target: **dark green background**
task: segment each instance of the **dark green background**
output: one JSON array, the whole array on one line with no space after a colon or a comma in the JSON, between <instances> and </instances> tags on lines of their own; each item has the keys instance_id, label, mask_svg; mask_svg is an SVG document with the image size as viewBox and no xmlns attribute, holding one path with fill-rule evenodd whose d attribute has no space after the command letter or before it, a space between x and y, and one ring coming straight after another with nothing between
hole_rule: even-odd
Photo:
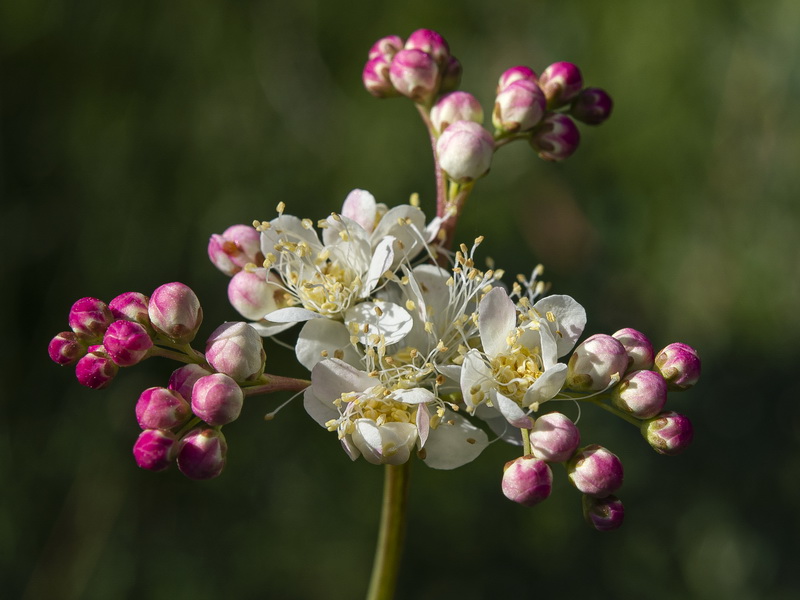
<instances>
[{"instance_id":1,"label":"dark green background","mask_svg":"<svg viewBox=\"0 0 800 600\"><path fill-rule=\"evenodd\" d=\"M495 444L473 463L451 473L413 464L410 524L398 598L796 598L800 499L800 422L797 347L800 337L800 262L798 254L800 3L784 1L638 1L278 2L5 0L0 6L2 250L3 384L0 432L0 579L5 599L361 598L369 573L379 507L382 471L361 461L352 465L335 441L294 403L268 424L261 420L284 396L250 400L241 419L226 428L230 465L218 480L197 484L172 471L156 475L137 470L129 451L138 431L132 409L141 388L164 383L173 365L156 359L123 373L104 393L80 388L70 371L49 363L44 349L51 336L65 328L70 303L85 294L107 299L129 289L149 293L162 282L181 280L196 289L207 315L200 339L222 321L237 318L225 299L226 280L204 257L208 236L234 223L271 218L280 200L289 212L317 220L338 208L349 189L364 187L392 206L417 191L432 215L431 160L424 131L408 101L376 101L362 89L360 74L369 46L380 36L428 27L442 31L465 67L462 88L474 93L489 112L498 75L507 67L526 63L538 71L557 59L579 63L588 84L606 87L617 101L612 121L597 129L583 128L584 143L572 160L557 165L540 162L524 143L503 149L471 198L457 237L487 236L483 249L512 275L543 261L555 291L573 295L588 307L590 334L631 326L644 330L658 345L684 340L700 349L705 371L698 387L669 401L696 423L696 444L683 455L667 459L649 449L630 426L587 409L580 421L585 440L610 446L625 461L627 522L618 533L598 534L581 522L579 497L557 469L554 496L538 507L526 510L507 501L498 490L502 464L515 456L512 448ZM301 375L287 350L268 343L268 371Z\"/></svg>"}]
</instances>

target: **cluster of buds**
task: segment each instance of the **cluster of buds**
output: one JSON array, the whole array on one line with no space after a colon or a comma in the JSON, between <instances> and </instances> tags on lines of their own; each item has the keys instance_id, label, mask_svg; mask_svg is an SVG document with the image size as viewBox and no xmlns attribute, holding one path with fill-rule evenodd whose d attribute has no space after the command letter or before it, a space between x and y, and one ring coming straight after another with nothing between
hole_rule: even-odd
<instances>
[{"instance_id":1,"label":"cluster of buds","mask_svg":"<svg viewBox=\"0 0 800 600\"><path fill-rule=\"evenodd\" d=\"M142 392L135 407L135 414L142 431L134 445L133 452L137 464L144 469L158 471L166 469L175 460L181 472L193 479L208 479L220 474L225 465L227 446L221 427L239 418L246 393L269 381L263 375L266 357L261 338L247 323L231 322L219 326L207 339L204 353L190 347L202 323L202 309L195 293L185 284L174 282L160 286L149 297L137 292L125 292L107 304L95 298L83 298L74 303L67 319L72 330L60 333L50 342L49 353L52 360L63 366L75 366L78 381L89 388L102 389L109 385L122 367L130 367L151 356L160 356L186 363L172 373L167 387L151 387Z\"/></svg>"}]
</instances>

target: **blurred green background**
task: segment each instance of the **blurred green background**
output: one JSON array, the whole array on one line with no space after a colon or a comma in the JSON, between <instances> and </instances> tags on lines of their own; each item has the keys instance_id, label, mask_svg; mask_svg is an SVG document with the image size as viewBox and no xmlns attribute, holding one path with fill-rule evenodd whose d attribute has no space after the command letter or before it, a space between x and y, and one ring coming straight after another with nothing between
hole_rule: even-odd
<instances>
[{"instance_id":1,"label":"blurred green background","mask_svg":"<svg viewBox=\"0 0 800 600\"><path fill-rule=\"evenodd\" d=\"M360 74L369 47L379 36L427 27L442 31L465 68L462 88L475 94L489 112L498 75L506 68L524 63L539 71L557 59L579 63L587 83L608 88L616 101L613 118L600 128L583 127L583 145L572 159L558 165L541 162L524 143L503 149L471 198L457 237L466 241L486 234L482 250L512 275L542 261L556 292L572 294L588 307L590 334L631 326L645 331L658 346L682 340L700 349L705 372L697 388L669 400L674 409L689 414L696 426L696 444L678 458L659 457L626 424L585 409L581 423L584 439L611 447L625 463L627 523L616 533L598 534L582 523L579 497L558 470L552 499L531 510L513 505L499 493L501 467L516 451L495 443L475 462L451 473L413 464L410 523L398 597L411 599L532 597L789 599L800 595L800 450L798 360L800 289L800 116L800 3L791 1L547 2L516 1L278 2L12 0L0 3L0 53L2 80L2 313L9 317L2 347L3 389L0 422L0 574L3 597L28 599L193 598L349 599L362 597L370 570L383 473L365 462L350 463L333 436L315 425L296 402L268 424L260 418L286 397L253 398L240 420L226 428L230 464L218 480L197 484L173 470L156 475L137 470L129 451L138 431L132 410L140 389L165 383L173 364L156 360L126 371L103 393L82 388L45 356L48 339L65 328L68 308L81 295L110 299L128 289L149 293L162 282L180 280L195 288L206 310L201 338L222 321L238 318L225 299L226 280L205 258L207 238L231 224L271 218L280 200L289 212L317 220L338 208L349 189L363 187L391 206L418 191L430 215L434 191L426 135L409 101L376 101L362 89ZM287 350L268 344L268 371L302 376Z\"/></svg>"}]
</instances>

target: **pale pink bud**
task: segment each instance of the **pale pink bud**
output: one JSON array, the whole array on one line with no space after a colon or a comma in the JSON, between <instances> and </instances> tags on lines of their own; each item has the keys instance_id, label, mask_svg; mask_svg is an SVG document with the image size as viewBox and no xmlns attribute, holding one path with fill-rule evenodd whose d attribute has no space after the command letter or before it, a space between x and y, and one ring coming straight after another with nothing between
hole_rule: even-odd
<instances>
[{"instance_id":1,"label":"pale pink bud","mask_svg":"<svg viewBox=\"0 0 800 600\"><path fill-rule=\"evenodd\" d=\"M73 304L70 310L68 321L70 327L80 339L86 340L97 341L102 338L104 332L114 319L107 305L100 300L90 297L86 297L80 299Z\"/></svg>"},{"instance_id":2,"label":"pale pink bud","mask_svg":"<svg viewBox=\"0 0 800 600\"><path fill-rule=\"evenodd\" d=\"M623 483L623 468L620 459L604 447L595 444L581 448L567 464L568 475L571 482L577 489L585 494L600 498L605 497L617 491Z\"/></svg>"},{"instance_id":3,"label":"pale pink bud","mask_svg":"<svg viewBox=\"0 0 800 600\"><path fill-rule=\"evenodd\" d=\"M621 378L627 367L628 359L625 349L619 341L611 336L603 334L596 334L589 337L576 348L568 363L568 369L566 383L569 388L578 391L599 391L608 388L612 382L612 376L617 375Z\"/></svg>"},{"instance_id":4,"label":"pale pink bud","mask_svg":"<svg viewBox=\"0 0 800 600\"><path fill-rule=\"evenodd\" d=\"M445 64L450 55L449 46L443 37L438 32L427 29L420 29L415 31L410 35L405 44L405 49L409 50L413 49L420 50L428 54L441 66Z\"/></svg>"},{"instance_id":5,"label":"pale pink bud","mask_svg":"<svg viewBox=\"0 0 800 600\"><path fill-rule=\"evenodd\" d=\"M119 370L118 366L106 353L102 345L96 345L89 348L89 353L82 357L76 364L76 376L80 384L93 389L101 389L108 386L117 374Z\"/></svg>"},{"instance_id":6,"label":"pale pink bud","mask_svg":"<svg viewBox=\"0 0 800 600\"><path fill-rule=\"evenodd\" d=\"M389 35L377 40L370 49L368 55L369 60L380 57L390 60L399 50L403 48L404 43L401 37L396 35Z\"/></svg>"},{"instance_id":7,"label":"pale pink bud","mask_svg":"<svg viewBox=\"0 0 800 600\"><path fill-rule=\"evenodd\" d=\"M554 412L543 415L536 420L530 432L529 437L533 455L549 462L564 462L570 459L580 444L580 432L574 423L562 413Z\"/></svg>"},{"instance_id":8,"label":"pale pink bud","mask_svg":"<svg viewBox=\"0 0 800 600\"><path fill-rule=\"evenodd\" d=\"M190 399L192 395L193 386L199 378L211 374L210 371L196 364L187 364L175 370L171 375L168 384L168 388L175 391L186 399Z\"/></svg>"},{"instance_id":9,"label":"pale pink bud","mask_svg":"<svg viewBox=\"0 0 800 600\"><path fill-rule=\"evenodd\" d=\"M574 122L564 113L546 113L539 125L533 133L530 143L541 159L551 161L560 161L566 159L574 153L580 142L580 133Z\"/></svg>"},{"instance_id":10,"label":"pale pink bud","mask_svg":"<svg viewBox=\"0 0 800 600\"><path fill-rule=\"evenodd\" d=\"M436 103L432 109L430 115L432 123L438 132L442 132L452 123L463 120L466 121L471 121L482 124L484 116L482 107L475 97L466 92L460 91L455 91L441 97Z\"/></svg>"},{"instance_id":11,"label":"pale pink bud","mask_svg":"<svg viewBox=\"0 0 800 600\"><path fill-rule=\"evenodd\" d=\"M577 96L583 87L583 79L580 70L575 64L568 62L557 62L548 66L539 77L539 84L547 99L547 108L556 108L565 105Z\"/></svg>"},{"instance_id":12,"label":"pale pink bud","mask_svg":"<svg viewBox=\"0 0 800 600\"><path fill-rule=\"evenodd\" d=\"M378 98L387 98L399 95L390 78L391 63L387 57L379 56L369 60L365 65L362 74L362 81L367 91L374 96Z\"/></svg>"},{"instance_id":13,"label":"pale pink bud","mask_svg":"<svg viewBox=\"0 0 800 600\"><path fill-rule=\"evenodd\" d=\"M573 102L569 113L575 118L580 121L590 125L597 125L605 121L610 117L613 107L613 103L612 99L606 91L600 88L585 88Z\"/></svg>"},{"instance_id":14,"label":"pale pink bud","mask_svg":"<svg viewBox=\"0 0 800 600\"><path fill-rule=\"evenodd\" d=\"M396 90L401 94L417 102L428 102L437 92L439 69L435 61L429 54L417 49L405 49L398 52L392 60L390 71L390 79Z\"/></svg>"},{"instance_id":15,"label":"pale pink bud","mask_svg":"<svg viewBox=\"0 0 800 600\"><path fill-rule=\"evenodd\" d=\"M544 500L550 495L552 488L552 471L545 461L532 455L520 457L505 464L502 480L502 492L508 499L528 507L533 506Z\"/></svg>"},{"instance_id":16,"label":"pale pink bud","mask_svg":"<svg viewBox=\"0 0 800 600\"><path fill-rule=\"evenodd\" d=\"M506 70L499 79L496 94L499 94L508 86L516 81L528 81L533 83L537 83L537 75L532 69L526 66L517 66Z\"/></svg>"},{"instance_id":17,"label":"pale pink bud","mask_svg":"<svg viewBox=\"0 0 800 600\"><path fill-rule=\"evenodd\" d=\"M492 122L496 129L506 132L528 131L541 121L545 111L546 100L542 91L536 83L520 79L509 84L496 96L492 117Z\"/></svg>"},{"instance_id":18,"label":"pale pink bud","mask_svg":"<svg viewBox=\"0 0 800 600\"><path fill-rule=\"evenodd\" d=\"M583 514L586 521L597 530L602 532L616 530L623 524L625 511L623 503L615 495L610 495L603 498L598 498L584 494L582 502Z\"/></svg>"},{"instance_id":19,"label":"pale pink bud","mask_svg":"<svg viewBox=\"0 0 800 600\"><path fill-rule=\"evenodd\" d=\"M222 234L213 234L209 240L208 249L208 254L211 261L219 270L229 276L239 271L246 265L252 263L260 266L265 261L260 246L260 234L253 226L239 224L228 227Z\"/></svg>"},{"instance_id":20,"label":"pale pink bud","mask_svg":"<svg viewBox=\"0 0 800 600\"><path fill-rule=\"evenodd\" d=\"M282 299L284 292L277 284L268 282L263 272L259 273L243 270L233 276L228 284L228 298L232 306L245 318L255 321L262 319L269 313L279 308L278 299Z\"/></svg>"},{"instance_id":21,"label":"pale pink bud","mask_svg":"<svg viewBox=\"0 0 800 600\"><path fill-rule=\"evenodd\" d=\"M489 169L494 149L494 142L490 133L480 125L471 121L457 121L449 126L440 136L436 145L436 151L440 167L446 172L451 179L459 183L469 182L483 176Z\"/></svg>"},{"instance_id":22,"label":"pale pink bud","mask_svg":"<svg viewBox=\"0 0 800 600\"><path fill-rule=\"evenodd\" d=\"M203 313L198 299L194 292L186 285L178 282L173 282L161 286L155 290L151 296L148 308L149 317L155 329L169 338L175 343L184 344L191 342L194 338L202 322Z\"/></svg>"},{"instance_id":23,"label":"pale pink bud","mask_svg":"<svg viewBox=\"0 0 800 600\"><path fill-rule=\"evenodd\" d=\"M222 373L216 373L199 378L193 388L191 399L191 407L194 414L210 425L215 426L225 425L239 418L244 402L244 396L241 388L232 378Z\"/></svg>"},{"instance_id":24,"label":"pale pink bud","mask_svg":"<svg viewBox=\"0 0 800 600\"><path fill-rule=\"evenodd\" d=\"M441 70L441 78L439 92L444 93L457 89L460 83L462 74L462 67L460 62L454 57L450 56Z\"/></svg>"},{"instance_id":25,"label":"pale pink bud","mask_svg":"<svg viewBox=\"0 0 800 600\"><path fill-rule=\"evenodd\" d=\"M153 471L161 471L167 468L174 457L176 446L176 436L170 432L156 429L149 429L142 432L139 436L133 447L133 452L137 465L141 468Z\"/></svg>"},{"instance_id":26,"label":"pale pink bud","mask_svg":"<svg viewBox=\"0 0 800 600\"><path fill-rule=\"evenodd\" d=\"M690 420L685 416L669 410L641 424L641 432L652 448L661 454L673 456L683 452L691 443L693 439L693 428Z\"/></svg>"},{"instance_id":27,"label":"pale pink bud","mask_svg":"<svg viewBox=\"0 0 800 600\"><path fill-rule=\"evenodd\" d=\"M118 320L111 324L107 329L103 339L103 345L107 353L116 364L122 367L133 366L148 356L148 351L153 347L153 342L145 328L140 324L132 321Z\"/></svg>"},{"instance_id":28,"label":"pale pink bud","mask_svg":"<svg viewBox=\"0 0 800 600\"><path fill-rule=\"evenodd\" d=\"M655 366L667 382L669 389L680 391L685 390L696 384L699 379L701 371L701 364L700 359L695 349L683 343L672 343L658 352L655 358Z\"/></svg>"},{"instance_id":29,"label":"pale pink bud","mask_svg":"<svg viewBox=\"0 0 800 600\"><path fill-rule=\"evenodd\" d=\"M80 341L73 331L58 333L51 341L48 346L48 354L53 361L62 366L68 366L76 363L86 352L86 345Z\"/></svg>"},{"instance_id":30,"label":"pale pink bud","mask_svg":"<svg viewBox=\"0 0 800 600\"><path fill-rule=\"evenodd\" d=\"M640 419L648 419L655 416L661 412L667 400L667 384L658 372L647 370L640 370L626 375L619 384L611 391L611 401L615 407Z\"/></svg>"},{"instance_id":31,"label":"pale pink bud","mask_svg":"<svg viewBox=\"0 0 800 600\"><path fill-rule=\"evenodd\" d=\"M206 345L206 361L217 371L225 374L237 381L245 381L257 378L262 374L265 365L266 355L263 348L262 339L253 327L243 322L229 322L223 324L214 331L208 339Z\"/></svg>"},{"instance_id":32,"label":"pale pink bud","mask_svg":"<svg viewBox=\"0 0 800 600\"><path fill-rule=\"evenodd\" d=\"M652 369L654 362L655 354L651 343L647 337L642 333L632 328L623 328L611 335L621 342L624 347L629 358L629 362L627 370L629 372L645 369Z\"/></svg>"},{"instance_id":33,"label":"pale pink bud","mask_svg":"<svg viewBox=\"0 0 800 600\"><path fill-rule=\"evenodd\" d=\"M136 292L126 292L114 298L109 304L109 308L115 320L126 320L136 322L146 327L150 326L148 307L149 299L143 294Z\"/></svg>"},{"instance_id":34,"label":"pale pink bud","mask_svg":"<svg viewBox=\"0 0 800 600\"><path fill-rule=\"evenodd\" d=\"M189 432L179 443L177 458L177 464L180 471L190 479L199 480L211 479L220 475L226 463L227 445L225 438L221 431L209 428L196 428Z\"/></svg>"},{"instance_id":35,"label":"pale pink bud","mask_svg":"<svg viewBox=\"0 0 800 600\"><path fill-rule=\"evenodd\" d=\"M185 423L191 415L191 410L188 402L176 391L162 387L151 387L141 393L135 408L136 417L141 429L171 429Z\"/></svg>"}]
</instances>

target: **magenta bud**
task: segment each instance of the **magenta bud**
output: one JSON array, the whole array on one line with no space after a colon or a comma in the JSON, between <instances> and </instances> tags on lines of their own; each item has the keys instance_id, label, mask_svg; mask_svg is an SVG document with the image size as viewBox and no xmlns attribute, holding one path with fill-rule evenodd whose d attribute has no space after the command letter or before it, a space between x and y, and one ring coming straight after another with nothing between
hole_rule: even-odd
<instances>
[{"instance_id":1,"label":"magenta bud","mask_svg":"<svg viewBox=\"0 0 800 600\"><path fill-rule=\"evenodd\" d=\"M449 45L445 40L438 32L427 29L420 29L415 31L410 35L405 44L405 50L411 50L413 49L422 51L430 55L437 64L441 66L445 64L450 55Z\"/></svg>"},{"instance_id":2,"label":"magenta bud","mask_svg":"<svg viewBox=\"0 0 800 600\"><path fill-rule=\"evenodd\" d=\"M647 370L640 370L626 375L619 384L611 392L611 401L613 406L635 417L642 419L649 419L659 414L665 405L667 398L667 384L658 372Z\"/></svg>"},{"instance_id":3,"label":"magenta bud","mask_svg":"<svg viewBox=\"0 0 800 600\"><path fill-rule=\"evenodd\" d=\"M502 480L502 492L508 499L528 507L534 506L544 500L550 495L552 488L552 471L545 461L532 455L520 457L505 464Z\"/></svg>"},{"instance_id":4,"label":"magenta bud","mask_svg":"<svg viewBox=\"0 0 800 600\"><path fill-rule=\"evenodd\" d=\"M258 378L263 372L266 356L263 346L262 339L253 327L243 322L229 322L223 324L214 331L208 339L206 345L206 361L217 371L225 374L237 381L245 381Z\"/></svg>"},{"instance_id":5,"label":"magenta bud","mask_svg":"<svg viewBox=\"0 0 800 600\"><path fill-rule=\"evenodd\" d=\"M455 91L441 97L436 103L432 109L430 114L431 120L436 130L441 133L452 123L459 121L472 121L479 124L483 122L484 115L482 107L475 97L466 92L460 91Z\"/></svg>"},{"instance_id":6,"label":"magenta bud","mask_svg":"<svg viewBox=\"0 0 800 600\"><path fill-rule=\"evenodd\" d=\"M170 432L156 429L149 429L142 432L139 436L133 447L133 452L137 465L141 468L153 471L161 471L167 468L174 457L176 446L176 436Z\"/></svg>"},{"instance_id":7,"label":"magenta bud","mask_svg":"<svg viewBox=\"0 0 800 600\"><path fill-rule=\"evenodd\" d=\"M235 421L239 416L243 407L244 397L242 390L232 378L222 373L216 373L199 378L193 388L191 399L191 406L193 413L211 426L220 426Z\"/></svg>"},{"instance_id":8,"label":"magenta bud","mask_svg":"<svg viewBox=\"0 0 800 600\"><path fill-rule=\"evenodd\" d=\"M48 354L53 361L62 366L67 366L75 364L86 352L86 345L79 340L77 335L72 331L58 333L51 341L48 346Z\"/></svg>"},{"instance_id":9,"label":"magenta bud","mask_svg":"<svg viewBox=\"0 0 800 600\"><path fill-rule=\"evenodd\" d=\"M202 322L203 313L198 299L194 292L186 285L178 282L173 282L158 287L151 296L148 308L149 317L155 329L176 343L181 344L187 344L193 340Z\"/></svg>"},{"instance_id":10,"label":"magenta bud","mask_svg":"<svg viewBox=\"0 0 800 600\"><path fill-rule=\"evenodd\" d=\"M369 60L379 57L385 58L388 62L399 51L403 48L404 43L401 37L396 35L390 35L379 39L373 45L369 51L368 56Z\"/></svg>"},{"instance_id":11,"label":"magenta bud","mask_svg":"<svg viewBox=\"0 0 800 600\"><path fill-rule=\"evenodd\" d=\"M507 87L511 84L517 81L528 81L532 83L537 83L537 74L530 68L526 66L515 66L505 71L499 79L496 92L499 95Z\"/></svg>"},{"instance_id":12,"label":"magenta bud","mask_svg":"<svg viewBox=\"0 0 800 600\"><path fill-rule=\"evenodd\" d=\"M101 339L106 329L114 319L107 305L100 300L90 297L85 297L75 302L71 307L68 319L69 326L79 338L86 340L97 340Z\"/></svg>"},{"instance_id":13,"label":"magenta bud","mask_svg":"<svg viewBox=\"0 0 800 600\"><path fill-rule=\"evenodd\" d=\"M225 466L227 450L227 444L224 436L221 431L209 428L195 428L186 435L179 443L177 458L178 468L183 474L191 479L198 480L210 479L219 476Z\"/></svg>"},{"instance_id":14,"label":"magenta bud","mask_svg":"<svg viewBox=\"0 0 800 600\"><path fill-rule=\"evenodd\" d=\"M576 125L567 115L560 113L547 113L533 134L530 141L531 145L541 159L551 161L563 161L574 153L580 142L580 134Z\"/></svg>"},{"instance_id":15,"label":"magenta bud","mask_svg":"<svg viewBox=\"0 0 800 600\"><path fill-rule=\"evenodd\" d=\"M126 292L114 298L109 304L109 308L115 320L124 320L136 322L146 327L150 327L150 321L148 311L148 307L149 299L143 294L136 292Z\"/></svg>"},{"instance_id":16,"label":"magenta bud","mask_svg":"<svg viewBox=\"0 0 800 600\"><path fill-rule=\"evenodd\" d=\"M142 429L160 429L165 430L180 426L186 422L191 415L191 410L188 402L176 391L162 387L151 387L141 393L135 408L137 420Z\"/></svg>"},{"instance_id":17,"label":"magenta bud","mask_svg":"<svg viewBox=\"0 0 800 600\"><path fill-rule=\"evenodd\" d=\"M239 271L246 265L252 263L260 266L265 261L260 246L260 234L253 226L238 224L229 227L221 234L213 234L209 240L208 249L208 254L211 261L219 270L229 276Z\"/></svg>"},{"instance_id":18,"label":"magenta bud","mask_svg":"<svg viewBox=\"0 0 800 600\"><path fill-rule=\"evenodd\" d=\"M441 78L439 92L444 93L449 92L457 89L460 83L462 74L462 67L460 62L454 57L450 56L441 70Z\"/></svg>"},{"instance_id":19,"label":"magenta bud","mask_svg":"<svg viewBox=\"0 0 800 600\"><path fill-rule=\"evenodd\" d=\"M494 150L494 142L490 133L479 124L471 121L457 121L449 126L441 135L437 141L436 149L439 165L451 179L459 183L464 183L475 180L488 172Z\"/></svg>"},{"instance_id":20,"label":"magenta bud","mask_svg":"<svg viewBox=\"0 0 800 600\"><path fill-rule=\"evenodd\" d=\"M438 85L439 69L435 61L429 54L417 49L405 49L398 52L392 60L390 71L390 80L396 90L401 94L417 102L428 102L436 93Z\"/></svg>"},{"instance_id":21,"label":"magenta bud","mask_svg":"<svg viewBox=\"0 0 800 600\"><path fill-rule=\"evenodd\" d=\"M584 494L582 502L584 519L593 527L600 532L616 530L623 524L624 518L624 505L616 496L610 495L603 498L598 498Z\"/></svg>"},{"instance_id":22,"label":"magenta bud","mask_svg":"<svg viewBox=\"0 0 800 600\"><path fill-rule=\"evenodd\" d=\"M171 375L168 384L168 388L175 391L184 398L191 399L193 387L197 380L202 377L211 374L210 371L196 364L187 364L175 370Z\"/></svg>"},{"instance_id":23,"label":"magenta bud","mask_svg":"<svg viewBox=\"0 0 800 600\"><path fill-rule=\"evenodd\" d=\"M689 446L693 439L693 428L690 420L685 416L669 410L641 424L641 432L652 448L661 454L672 456L681 453Z\"/></svg>"},{"instance_id":24,"label":"magenta bud","mask_svg":"<svg viewBox=\"0 0 800 600\"><path fill-rule=\"evenodd\" d=\"M106 352L117 365L123 367L135 365L148 356L148 351L153 347L153 342L145 328L140 324L132 321L122 320L117 320L108 327L103 339L103 345Z\"/></svg>"},{"instance_id":25,"label":"magenta bud","mask_svg":"<svg viewBox=\"0 0 800 600\"><path fill-rule=\"evenodd\" d=\"M568 476L571 482L577 489L585 494L600 498L605 497L617 491L623 483L623 469L622 464L618 457L602 446L594 444L580 449L567 464Z\"/></svg>"},{"instance_id":26,"label":"magenta bud","mask_svg":"<svg viewBox=\"0 0 800 600\"><path fill-rule=\"evenodd\" d=\"M567 104L577 96L583 87L583 79L580 70L575 64L568 62L557 62L548 66L539 77L539 84L547 99L547 108L557 108Z\"/></svg>"},{"instance_id":27,"label":"magenta bud","mask_svg":"<svg viewBox=\"0 0 800 600\"><path fill-rule=\"evenodd\" d=\"M700 359L695 349L683 343L672 343L658 352L655 358L655 365L668 384L669 389L679 391L685 390L696 384L699 379L701 371L701 364Z\"/></svg>"},{"instance_id":28,"label":"magenta bud","mask_svg":"<svg viewBox=\"0 0 800 600\"><path fill-rule=\"evenodd\" d=\"M615 375L621 378L628 366L628 357L623 346L617 339L605 334L596 334L589 337L576 348L568 363L566 383L570 389L583 392L604 390L610 386Z\"/></svg>"},{"instance_id":29,"label":"magenta bud","mask_svg":"<svg viewBox=\"0 0 800 600\"><path fill-rule=\"evenodd\" d=\"M541 121L545 111L546 101L543 92L535 82L521 79L508 84L496 97L492 117L493 124L498 131L505 132L520 132L530 130Z\"/></svg>"},{"instance_id":30,"label":"magenta bud","mask_svg":"<svg viewBox=\"0 0 800 600\"><path fill-rule=\"evenodd\" d=\"M600 88L585 88L577 97L573 102L569 113L575 118L580 121L590 125L597 125L605 121L610 117L613 107L613 101L607 92Z\"/></svg>"},{"instance_id":31,"label":"magenta bud","mask_svg":"<svg viewBox=\"0 0 800 600\"><path fill-rule=\"evenodd\" d=\"M576 425L562 413L554 412L543 415L536 420L529 434L529 438L533 455L549 462L565 462L570 459L580 444L580 433Z\"/></svg>"},{"instance_id":32,"label":"magenta bud","mask_svg":"<svg viewBox=\"0 0 800 600\"><path fill-rule=\"evenodd\" d=\"M89 352L79 360L76 365L76 376L80 384L93 389L101 389L107 387L118 373L119 367L106 353L101 344L89 348Z\"/></svg>"},{"instance_id":33,"label":"magenta bud","mask_svg":"<svg viewBox=\"0 0 800 600\"><path fill-rule=\"evenodd\" d=\"M279 308L284 293L281 287L274 283L268 282L262 269L261 273L244 270L235 274L231 279L228 286L228 298L232 306L245 318L255 321L262 319L269 313Z\"/></svg>"},{"instance_id":34,"label":"magenta bud","mask_svg":"<svg viewBox=\"0 0 800 600\"><path fill-rule=\"evenodd\" d=\"M377 57L370 60L366 63L362 72L362 81L367 91L374 96L378 98L387 98L400 95L399 94L392 83L390 77L390 63L385 57Z\"/></svg>"},{"instance_id":35,"label":"magenta bud","mask_svg":"<svg viewBox=\"0 0 800 600\"><path fill-rule=\"evenodd\" d=\"M653 368L655 355L652 345L648 338L643 333L631 328L623 328L611 335L620 341L625 349L629 359L627 371L630 372L646 369L648 370Z\"/></svg>"}]
</instances>

